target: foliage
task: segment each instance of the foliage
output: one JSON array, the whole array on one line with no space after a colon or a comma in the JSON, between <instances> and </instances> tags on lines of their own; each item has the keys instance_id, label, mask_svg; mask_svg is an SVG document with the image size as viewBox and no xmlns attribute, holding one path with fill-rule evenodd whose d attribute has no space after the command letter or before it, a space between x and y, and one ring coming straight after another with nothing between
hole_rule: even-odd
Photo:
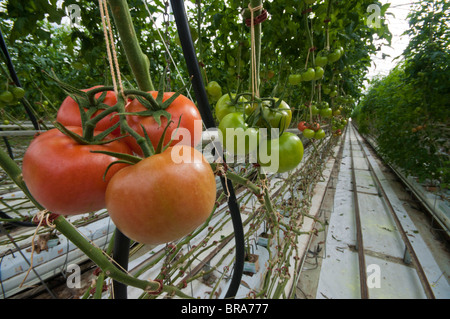
<instances>
[{"instance_id":1,"label":"foliage","mask_svg":"<svg viewBox=\"0 0 450 319\"><path fill-rule=\"evenodd\" d=\"M406 32L411 36L411 40L403 55L405 60L384 78L374 81L369 91L353 114L362 131L376 136L380 152L384 154L387 160L404 169L406 173L418 177L422 180L428 179L440 182L442 187L448 187L449 181L449 170L450 132L449 127L450 105L450 81L448 77L450 57L449 44L449 4L444 1L423 1L410 16L410 29Z\"/></svg>"},{"instance_id":2,"label":"foliage","mask_svg":"<svg viewBox=\"0 0 450 319\"><path fill-rule=\"evenodd\" d=\"M308 6L304 1L280 0L263 2L269 14L268 20L262 23L261 70L261 92L262 96L277 95L289 100L289 105L298 109L297 120L305 111L304 104L310 101L313 87L310 82L295 86L286 85L288 75L303 70L306 64L309 48L316 47L314 54L325 48L344 47L345 54L337 63L326 67L323 84L334 84L338 86L339 95L361 97L362 85L370 63L370 54L376 50L373 42L376 37L385 39L390 43L390 35L383 16L389 6L368 0L360 1L320 1ZM99 84L107 84L109 77L102 27L97 2L82 0L65 0L60 8L55 0L9 1L3 3L0 18L4 21L2 31L7 39L13 60L31 100L39 104L44 94L57 108L63 97L63 91L55 89L54 84L42 74L41 69L48 71L53 68L60 79L82 88L90 87ZM224 93L236 91L240 83L243 89L249 89L250 57L250 32L241 13L248 6L248 2L243 0L209 1L186 1L187 12L193 32L199 35L195 43L199 61L204 67L205 83L215 79L223 88ZM158 74L165 65L170 65L169 86L182 87L181 80L177 73L177 69L181 72L181 77L187 78L181 48L176 42L176 24L170 18L165 2L156 1L146 5L154 18L159 18L163 23L154 24L141 0L129 0L128 4L138 39L142 49L149 59L153 78L160 79ZM80 6L80 25L62 28L62 20L67 18L66 10L71 3ZM367 26L367 7L374 3L380 5L382 13L380 29ZM119 61L128 88L136 86L119 41L116 42ZM323 95L319 98L317 89L313 100L322 99L333 102L333 98ZM170 58L164 47L164 40L178 69L171 63ZM312 66L313 58L311 53L308 64ZM327 42L327 28L329 33Z\"/></svg>"}]
</instances>

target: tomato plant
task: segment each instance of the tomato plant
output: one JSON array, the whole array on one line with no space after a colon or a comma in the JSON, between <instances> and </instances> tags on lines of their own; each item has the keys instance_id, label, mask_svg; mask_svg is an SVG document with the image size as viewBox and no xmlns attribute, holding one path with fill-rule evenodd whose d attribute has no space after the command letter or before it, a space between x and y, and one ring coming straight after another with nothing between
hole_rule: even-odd
<instances>
[{"instance_id":1,"label":"tomato plant","mask_svg":"<svg viewBox=\"0 0 450 319\"><path fill-rule=\"evenodd\" d=\"M212 212L216 198L216 184L214 174L209 164L200 152L189 146L183 145L177 145L167 149L163 152L144 159L134 165L126 167L115 174L108 185L106 192L106 206L111 217L117 227L128 237L138 242L155 245L176 240L189 233L204 222Z\"/></svg>"},{"instance_id":2,"label":"tomato plant","mask_svg":"<svg viewBox=\"0 0 450 319\"><path fill-rule=\"evenodd\" d=\"M128 125L139 134L142 136L148 135L155 150L167 126L168 126L163 142L165 147L167 144L173 145L180 143L186 145L195 146L200 142L202 130L202 121L201 116L197 108L193 102L183 95L179 95L165 110L171 117L171 123L169 123L167 117L159 115L142 116L135 113L149 110L145 106L141 104L137 98L128 103L126 107L126 112L129 113L126 117ZM135 138L130 136L124 138L131 148L135 153L142 156L143 153ZM165 92L163 96L163 102L170 98L175 92ZM156 99L158 93L156 90L148 92ZM177 127L188 131L176 131Z\"/></svg>"},{"instance_id":3,"label":"tomato plant","mask_svg":"<svg viewBox=\"0 0 450 319\"><path fill-rule=\"evenodd\" d=\"M113 175L127 165L123 164L115 164L110 167L106 175L104 176L109 165L119 159L105 154L94 153L90 151L106 151L118 153L131 154L131 150L124 142L117 140L101 145L81 145L55 128L41 134L34 138L25 153L23 160L23 178L30 192L36 200L51 212L63 215L73 215L96 211L105 207L105 193L107 185ZM82 127L66 127L75 134L81 135ZM111 135L105 139L112 139ZM101 132L96 131L95 135Z\"/></svg>"}]
</instances>

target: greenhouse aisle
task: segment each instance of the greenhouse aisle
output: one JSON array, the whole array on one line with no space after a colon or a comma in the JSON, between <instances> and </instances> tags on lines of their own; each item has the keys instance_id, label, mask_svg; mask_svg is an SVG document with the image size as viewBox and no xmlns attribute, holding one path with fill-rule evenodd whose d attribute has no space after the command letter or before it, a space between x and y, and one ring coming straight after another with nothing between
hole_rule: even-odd
<instances>
[{"instance_id":1,"label":"greenhouse aisle","mask_svg":"<svg viewBox=\"0 0 450 319\"><path fill-rule=\"evenodd\" d=\"M427 298L416 270L405 256L406 249L393 217L387 213L386 204L380 195L380 191L372 178L368 163L370 162L374 171L381 176L380 181L396 212L411 243L429 282L434 298L450 298L449 273L450 256L443 243L435 239L423 214L414 209L409 195L400 193L405 191L386 167L381 166L381 162L370 154L368 148L357 140L356 130L350 124L344 136L342 152L337 160L339 168L329 186L334 189L334 196L324 211L329 224L327 231L315 238L310 247L297 288L297 298L338 299L358 299L363 297L360 267L361 261L358 252L358 245L361 245L367 290L365 298ZM362 244L358 244L356 216L357 212L361 221ZM357 191L357 201L354 194L352 166L353 164ZM356 213L355 202L359 207Z\"/></svg>"}]
</instances>

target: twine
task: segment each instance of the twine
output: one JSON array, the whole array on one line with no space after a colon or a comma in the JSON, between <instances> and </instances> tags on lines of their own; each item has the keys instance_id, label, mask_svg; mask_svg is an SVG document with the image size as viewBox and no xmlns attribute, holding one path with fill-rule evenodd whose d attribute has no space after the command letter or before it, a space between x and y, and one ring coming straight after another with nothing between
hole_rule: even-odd
<instances>
[{"instance_id":1,"label":"twine","mask_svg":"<svg viewBox=\"0 0 450 319\"><path fill-rule=\"evenodd\" d=\"M111 75L116 96L117 98L118 94L117 82L118 82L120 87L120 91L125 101L126 99L122 83L119 65L116 52L110 19L107 6L106 0L99 0L99 4L102 23L106 45L108 58L110 66ZM117 74L117 81L116 79L116 72Z\"/></svg>"},{"instance_id":2,"label":"twine","mask_svg":"<svg viewBox=\"0 0 450 319\"><path fill-rule=\"evenodd\" d=\"M255 25L254 12L255 12L262 9L263 8L262 4L256 7L252 8L250 3L249 2L248 9L250 10L251 16L250 26L251 30L251 59L252 93L252 98L257 97L259 97L258 76L256 68L256 64L255 33L254 29Z\"/></svg>"},{"instance_id":3,"label":"twine","mask_svg":"<svg viewBox=\"0 0 450 319\"><path fill-rule=\"evenodd\" d=\"M226 169L225 166L218 164L215 169L214 174L216 174L219 176L223 176L225 180L226 191L226 195L228 199L230 197L230 193L228 185L226 173Z\"/></svg>"},{"instance_id":4,"label":"twine","mask_svg":"<svg viewBox=\"0 0 450 319\"><path fill-rule=\"evenodd\" d=\"M19 288L21 288L26 280L29 274L33 267L33 260L35 249L35 238L38 232L41 227L44 220L45 220L47 226L53 229L57 226L53 224L50 219L51 215L48 210L43 210L38 212L34 218L34 219L38 220L38 224L33 235L32 239L30 261L30 265L26 273L24 278L19 286Z\"/></svg>"}]
</instances>

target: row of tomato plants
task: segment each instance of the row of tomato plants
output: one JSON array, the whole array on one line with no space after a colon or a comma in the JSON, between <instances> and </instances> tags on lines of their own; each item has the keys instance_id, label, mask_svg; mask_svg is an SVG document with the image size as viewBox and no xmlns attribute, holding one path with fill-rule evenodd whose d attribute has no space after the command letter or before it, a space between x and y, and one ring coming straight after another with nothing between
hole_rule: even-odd
<instances>
[{"instance_id":1,"label":"row of tomato plants","mask_svg":"<svg viewBox=\"0 0 450 319\"><path fill-rule=\"evenodd\" d=\"M100 86L85 90L79 90L56 80L69 94L58 110L56 128L41 134L32 141L24 157L22 171L2 155L2 166L42 211L55 214L53 222L103 268L106 274L147 290L156 290L158 283L133 280L117 271L106 258L76 235L62 216L67 215L81 214L105 208L118 228L131 239L142 243L153 244L168 243L187 235L207 220L216 202L216 188L214 171L201 153L194 148L199 142L201 137L194 122L202 120L194 103L177 92L165 93L163 87L158 91L127 90L115 93L113 88ZM227 145L226 129L240 130L260 141L255 147L278 154L280 162L276 173L287 172L297 167L303 156L303 145L298 135L286 132L292 121L292 110L283 99L271 98L260 98L248 93L228 93L220 97L215 105L215 114L224 139L224 148L232 153L233 145ZM227 172L228 177L246 185L265 203L267 216L275 216L266 188L258 187L240 176ZM315 139L323 139L324 135L318 124L312 122L314 109L312 102L308 106L310 123L308 129L313 128ZM277 129L279 133L262 140L258 136L259 128ZM185 129L190 132L190 139L172 139L172 133L179 129ZM337 131L346 124L337 115L330 122ZM330 118L329 108L321 101L320 106L326 111L318 113L324 118ZM174 154L189 160L181 163L174 163ZM255 166L262 169L269 163L258 161ZM253 151L246 143L243 156ZM313 78L311 84L314 89L317 79ZM306 137L309 132L299 127ZM208 86L208 93L213 95L214 91Z\"/></svg>"}]
</instances>

